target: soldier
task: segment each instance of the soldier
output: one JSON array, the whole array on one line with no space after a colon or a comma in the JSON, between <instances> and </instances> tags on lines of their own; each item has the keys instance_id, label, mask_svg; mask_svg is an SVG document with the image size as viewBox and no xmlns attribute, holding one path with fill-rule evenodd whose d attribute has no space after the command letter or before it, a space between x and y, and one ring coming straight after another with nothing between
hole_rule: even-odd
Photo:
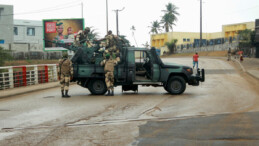
<instances>
[{"instance_id":1,"label":"soldier","mask_svg":"<svg viewBox=\"0 0 259 146\"><path fill-rule=\"evenodd\" d=\"M105 54L110 53L108 54L115 56L118 52L119 54L119 50L117 46L117 40L120 38L118 37L114 35L113 35L111 30L109 30L107 35L105 36L106 37L97 41L101 41L105 40L106 42L106 49L104 55L105 57Z\"/></svg>"},{"instance_id":2,"label":"soldier","mask_svg":"<svg viewBox=\"0 0 259 146\"><path fill-rule=\"evenodd\" d=\"M68 95L69 85L70 79L72 79L73 75L73 70L72 63L68 57L68 54L65 52L63 55L62 59L59 60L58 69L58 76L60 80L61 88L62 99L63 98L69 98L70 96ZM64 95L64 91L65 89L65 93Z\"/></svg>"},{"instance_id":3,"label":"soldier","mask_svg":"<svg viewBox=\"0 0 259 146\"><path fill-rule=\"evenodd\" d=\"M88 46L88 47L92 46L92 45L89 40L88 35L90 31L90 28L88 27L86 27L84 31L80 30L77 34L75 40L75 45L78 46L84 46L82 45L86 42Z\"/></svg>"},{"instance_id":4,"label":"soldier","mask_svg":"<svg viewBox=\"0 0 259 146\"><path fill-rule=\"evenodd\" d=\"M107 96L114 96L114 85L113 87L114 83L114 67L117 63L117 61L112 58L108 52L105 56L105 61L104 59L101 63L101 66L104 66L105 65L104 69L105 73L105 80L108 91L109 92L105 95Z\"/></svg>"},{"instance_id":5,"label":"soldier","mask_svg":"<svg viewBox=\"0 0 259 146\"><path fill-rule=\"evenodd\" d=\"M228 53L228 61L231 61L231 48L229 48Z\"/></svg>"}]
</instances>

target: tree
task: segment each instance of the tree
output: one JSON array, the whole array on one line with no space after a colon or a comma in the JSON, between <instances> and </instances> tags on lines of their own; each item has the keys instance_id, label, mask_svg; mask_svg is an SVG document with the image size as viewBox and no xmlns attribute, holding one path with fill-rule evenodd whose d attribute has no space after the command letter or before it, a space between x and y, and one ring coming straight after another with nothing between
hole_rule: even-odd
<instances>
[{"instance_id":1,"label":"tree","mask_svg":"<svg viewBox=\"0 0 259 146\"><path fill-rule=\"evenodd\" d=\"M254 40L255 35L255 31L250 30L248 29L244 29L246 30L239 31L238 35L239 35L240 40L239 43L239 47L243 48L248 47L253 47L255 45Z\"/></svg>"},{"instance_id":2,"label":"tree","mask_svg":"<svg viewBox=\"0 0 259 146\"><path fill-rule=\"evenodd\" d=\"M119 36L126 47L129 47L130 45L130 43L128 39L125 38L127 37L123 35L119 35Z\"/></svg>"},{"instance_id":3,"label":"tree","mask_svg":"<svg viewBox=\"0 0 259 146\"><path fill-rule=\"evenodd\" d=\"M145 48L149 48L149 46L150 46L148 42L147 42L144 44L141 45L145 47Z\"/></svg>"},{"instance_id":4,"label":"tree","mask_svg":"<svg viewBox=\"0 0 259 146\"><path fill-rule=\"evenodd\" d=\"M171 54L175 53L176 45L176 44L178 40L176 39L171 40L170 42L166 42L166 44L165 44L169 50L169 51Z\"/></svg>"},{"instance_id":5,"label":"tree","mask_svg":"<svg viewBox=\"0 0 259 146\"><path fill-rule=\"evenodd\" d=\"M5 62L5 61L10 60L12 60L12 56L10 55L10 51L6 50L4 50L4 48L0 46L0 66L3 66Z\"/></svg>"},{"instance_id":6,"label":"tree","mask_svg":"<svg viewBox=\"0 0 259 146\"><path fill-rule=\"evenodd\" d=\"M99 33L95 31L97 30L92 28L94 27L90 27L90 31L91 30L88 34L89 41L90 40L97 40L99 37Z\"/></svg>"},{"instance_id":7,"label":"tree","mask_svg":"<svg viewBox=\"0 0 259 146\"><path fill-rule=\"evenodd\" d=\"M178 20L177 18L177 14L178 16L179 14L177 11L178 7L177 7L173 4L172 3L168 3L166 6L166 10L161 10L165 13L162 17L161 22L163 24L163 28L164 27L166 32L169 32L169 29L173 30L173 27L172 26L176 24L174 22Z\"/></svg>"},{"instance_id":8,"label":"tree","mask_svg":"<svg viewBox=\"0 0 259 146\"><path fill-rule=\"evenodd\" d=\"M134 39L136 46L138 46L138 45L135 38L134 31L136 31L136 29L134 25L129 29L132 31L132 35Z\"/></svg>"},{"instance_id":9,"label":"tree","mask_svg":"<svg viewBox=\"0 0 259 146\"><path fill-rule=\"evenodd\" d=\"M158 34L158 31L161 31L161 28L159 27L161 27L159 22L157 20L152 22L151 21L151 26L148 26L151 28L150 33L153 33Z\"/></svg>"}]
</instances>

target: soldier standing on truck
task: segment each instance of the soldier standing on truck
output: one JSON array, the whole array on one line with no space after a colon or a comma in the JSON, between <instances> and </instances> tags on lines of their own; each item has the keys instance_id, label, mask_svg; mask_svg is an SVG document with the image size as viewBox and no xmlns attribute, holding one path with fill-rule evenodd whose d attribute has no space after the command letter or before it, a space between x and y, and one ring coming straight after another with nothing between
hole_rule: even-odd
<instances>
[{"instance_id":1,"label":"soldier standing on truck","mask_svg":"<svg viewBox=\"0 0 259 146\"><path fill-rule=\"evenodd\" d=\"M93 46L92 45L88 37L89 31L90 33L90 28L88 27L86 27L84 31L80 30L77 34L75 38L75 45L78 46L83 46L84 42L85 44L85 41L88 46L89 47Z\"/></svg>"},{"instance_id":2,"label":"soldier standing on truck","mask_svg":"<svg viewBox=\"0 0 259 146\"><path fill-rule=\"evenodd\" d=\"M70 96L69 94L68 96L69 84L69 83L73 76L73 70L72 63L68 57L68 54L65 52L63 55L62 59L59 60L58 69L58 77L60 81L61 86L61 90L62 98L69 98ZM65 89L65 93L64 95L64 91Z\"/></svg>"},{"instance_id":3,"label":"soldier standing on truck","mask_svg":"<svg viewBox=\"0 0 259 146\"><path fill-rule=\"evenodd\" d=\"M105 56L105 60L104 60L101 62L101 66L104 66L105 78L105 80L108 92L106 95L107 96L114 96L114 67L117 63L117 61L112 58L108 52Z\"/></svg>"},{"instance_id":4,"label":"soldier standing on truck","mask_svg":"<svg viewBox=\"0 0 259 146\"><path fill-rule=\"evenodd\" d=\"M105 42L106 44L105 45L106 49L103 56L105 56L108 52L111 56L115 56L117 57L120 52L119 53L119 48L117 46L117 42L119 38L118 36L113 35L111 30L109 30L107 36L106 34L105 38L98 40L96 41L101 41L105 40L107 42ZM115 59L118 60L120 60L120 58Z\"/></svg>"}]
</instances>

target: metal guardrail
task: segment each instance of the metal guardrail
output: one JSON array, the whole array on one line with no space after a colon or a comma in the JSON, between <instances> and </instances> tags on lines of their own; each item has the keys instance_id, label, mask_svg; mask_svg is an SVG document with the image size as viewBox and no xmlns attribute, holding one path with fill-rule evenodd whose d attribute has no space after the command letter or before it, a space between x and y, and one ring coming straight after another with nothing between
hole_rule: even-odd
<instances>
[{"instance_id":1,"label":"metal guardrail","mask_svg":"<svg viewBox=\"0 0 259 146\"><path fill-rule=\"evenodd\" d=\"M50 82L53 82L58 80L57 75L57 64L49 64L43 65L45 64L41 65L32 65L18 66L14 66L0 67L0 90L8 89L10 88L14 88L39 84Z\"/></svg>"}]
</instances>

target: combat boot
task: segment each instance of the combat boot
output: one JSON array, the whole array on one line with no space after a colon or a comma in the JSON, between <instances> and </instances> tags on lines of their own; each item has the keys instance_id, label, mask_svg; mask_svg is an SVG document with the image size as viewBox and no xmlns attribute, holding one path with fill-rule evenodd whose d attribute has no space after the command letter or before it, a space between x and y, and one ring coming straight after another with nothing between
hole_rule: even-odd
<instances>
[{"instance_id":1,"label":"combat boot","mask_svg":"<svg viewBox=\"0 0 259 146\"><path fill-rule=\"evenodd\" d=\"M114 92L113 89L110 95L110 96L114 96Z\"/></svg>"},{"instance_id":2,"label":"combat boot","mask_svg":"<svg viewBox=\"0 0 259 146\"><path fill-rule=\"evenodd\" d=\"M68 90L66 90L65 93L65 97L69 98L70 97L72 96L68 95Z\"/></svg>"},{"instance_id":3,"label":"combat boot","mask_svg":"<svg viewBox=\"0 0 259 146\"><path fill-rule=\"evenodd\" d=\"M106 96L110 96L110 90L108 90L108 94L107 92Z\"/></svg>"},{"instance_id":4,"label":"combat boot","mask_svg":"<svg viewBox=\"0 0 259 146\"><path fill-rule=\"evenodd\" d=\"M62 98L65 97L64 92L64 90L61 90Z\"/></svg>"}]
</instances>

